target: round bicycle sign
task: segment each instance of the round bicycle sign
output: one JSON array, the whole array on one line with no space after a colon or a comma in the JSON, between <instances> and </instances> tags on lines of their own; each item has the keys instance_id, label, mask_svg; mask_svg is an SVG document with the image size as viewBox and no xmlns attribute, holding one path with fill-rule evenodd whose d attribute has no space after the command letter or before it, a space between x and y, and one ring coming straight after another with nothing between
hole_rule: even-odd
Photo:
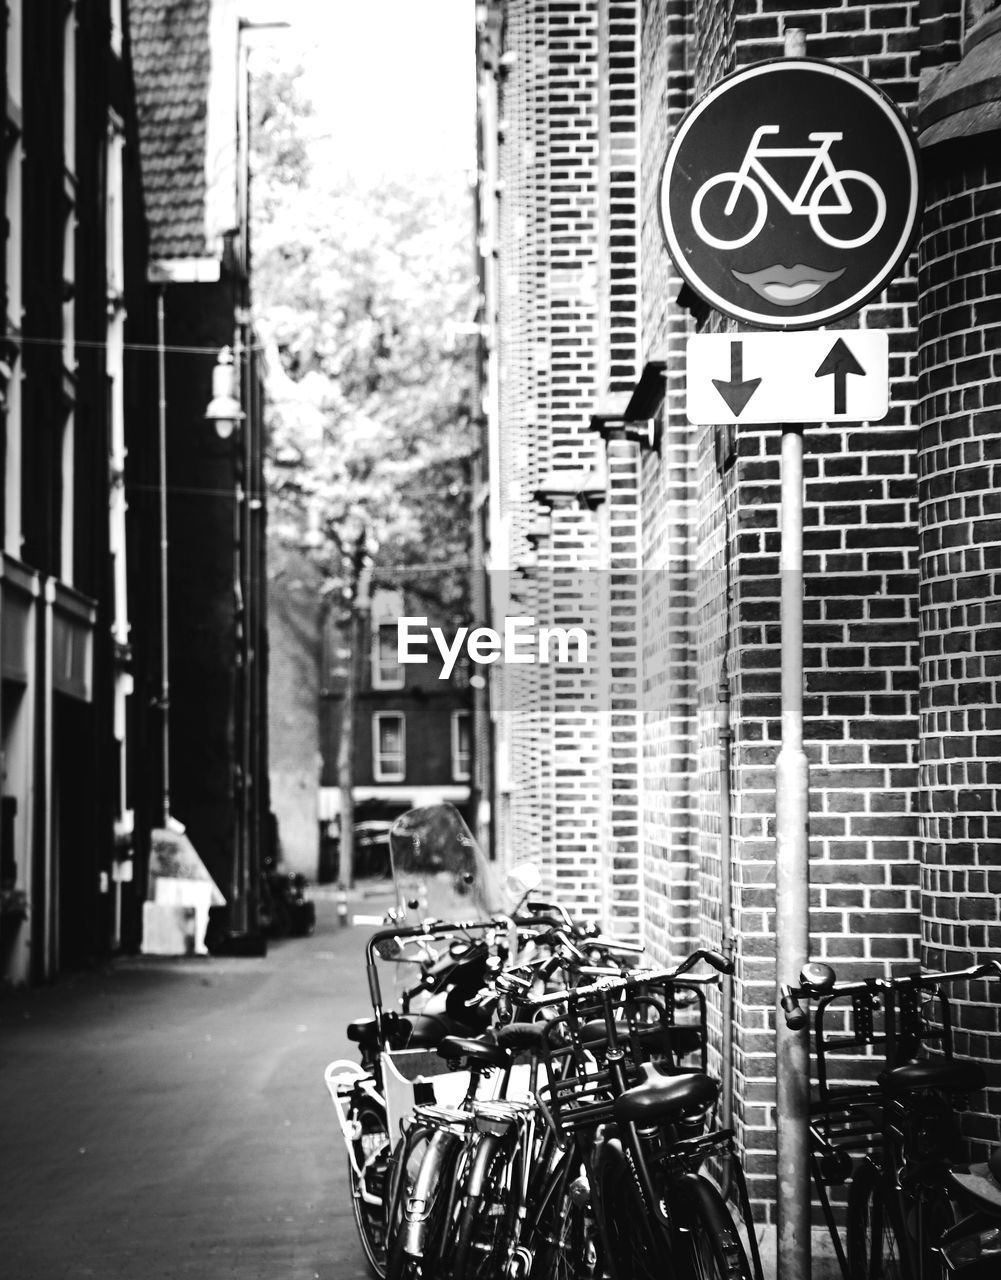
<instances>
[{"instance_id":1,"label":"round bicycle sign","mask_svg":"<svg viewBox=\"0 0 1001 1280\"><path fill-rule=\"evenodd\" d=\"M661 178L660 201L665 242L682 277L710 305L733 318L764 328L797 329L823 325L856 311L892 279L909 249L922 209L917 145L896 106L873 84L853 72L818 60L785 58L759 64L725 78L685 115L670 146Z\"/></svg>"}]
</instances>

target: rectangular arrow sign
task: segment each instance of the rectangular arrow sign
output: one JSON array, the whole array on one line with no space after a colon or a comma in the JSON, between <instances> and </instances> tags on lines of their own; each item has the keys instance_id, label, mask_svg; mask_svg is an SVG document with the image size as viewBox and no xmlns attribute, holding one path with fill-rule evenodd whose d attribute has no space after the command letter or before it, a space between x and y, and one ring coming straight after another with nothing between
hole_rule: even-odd
<instances>
[{"instance_id":1,"label":"rectangular arrow sign","mask_svg":"<svg viewBox=\"0 0 1001 1280\"><path fill-rule=\"evenodd\" d=\"M793 331L695 335L687 343L686 414L692 424L878 421L887 415L889 402L888 333L879 330Z\"/></svg>"}]
</instances>

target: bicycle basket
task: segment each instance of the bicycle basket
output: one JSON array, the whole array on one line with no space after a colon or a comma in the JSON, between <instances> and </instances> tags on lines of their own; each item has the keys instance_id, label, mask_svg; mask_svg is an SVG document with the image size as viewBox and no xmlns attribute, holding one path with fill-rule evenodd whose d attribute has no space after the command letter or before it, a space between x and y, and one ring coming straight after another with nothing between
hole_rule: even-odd
<instances>
[{"instance_id":1,"label":"bicycle basket","mask_svg":"<svg viewBox=\"0 0 1001 1280\"><path fill-rule=\"evenodd\" d=\"M551 1125L562 1133L579 1126L595 1126L612 1119L614 1098L643 1079L642 1064L651 1062L667 1075L678 1071L678 1059L697 1045L705 1061L705 1001L702 992L685 984L670 982L644 982L582 998L568 991L565 1011L547 1024L542 1043L542 1058L547 1080L540 1090L540 1101ZM676 1018L681 990L695 993L694 1007L685 999L685 1008L696 1008L698 1021L683 1027ZM684 1041L684 1052L680 1054L674 1044Z\"/></svg>"}]
</instances>

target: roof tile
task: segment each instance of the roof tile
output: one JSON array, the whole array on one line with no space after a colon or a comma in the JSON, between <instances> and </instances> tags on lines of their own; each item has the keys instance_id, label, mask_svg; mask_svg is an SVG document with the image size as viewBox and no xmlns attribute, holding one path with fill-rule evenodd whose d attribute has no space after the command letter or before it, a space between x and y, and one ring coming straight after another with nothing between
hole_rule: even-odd
<instances>
[{"instance_id":1,"label":"roof tile","mask_svg":"<svg viewBox=\"0 0 1001 1280\"><path fill-rule=\"evenodd\" d=\"M205 170L206 124L210 69L209 22L212 0L129 0L132 52L139 122L141 160L153 258L201 257L206 254L206 181Z\"/></svg>"}]
</instances>

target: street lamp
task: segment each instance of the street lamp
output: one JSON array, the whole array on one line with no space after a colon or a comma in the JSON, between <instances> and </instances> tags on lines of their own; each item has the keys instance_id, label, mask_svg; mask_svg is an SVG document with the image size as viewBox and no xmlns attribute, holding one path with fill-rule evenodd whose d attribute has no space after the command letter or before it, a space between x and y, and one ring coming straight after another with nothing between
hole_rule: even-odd
<instances>
[{"instance_id":1,"label":"street lamp","mask_svg":"<svg viewBox=\"0 0 1001 1280\"><path fill-rule=\"evenodd\" d=\"M238 798L232 872L232 893L230 926L238 934L247 935L249 924L250 868L248 786L248 746L250 731L247 595L249 586L247 579L248 532L244 527L246 500L244 481L249 471L249 431L239 431L247 416L240 400L243 346L238 328L234 349L225 345L219 352L212 373L212 395L203 416L223 445L234 442L235 472L233 524L233 599L238 687L238 764L235 771L238 782ZM234 438L239 432L243 437L240 448Z\"/></svg>"},{"instance_id":2,"label":"street lamp","mask_svg":"<svg viewBox=\"0 0 1001 1280\"><path fill-rule=\"evenodd\" d=\"M246 416L235 393L237 372L231 347L226 346L220 350L212 377L212 397L204 413L205 420L212 423L216 434L220 440L228 440Z\"/></svg>"}]
</instances>

